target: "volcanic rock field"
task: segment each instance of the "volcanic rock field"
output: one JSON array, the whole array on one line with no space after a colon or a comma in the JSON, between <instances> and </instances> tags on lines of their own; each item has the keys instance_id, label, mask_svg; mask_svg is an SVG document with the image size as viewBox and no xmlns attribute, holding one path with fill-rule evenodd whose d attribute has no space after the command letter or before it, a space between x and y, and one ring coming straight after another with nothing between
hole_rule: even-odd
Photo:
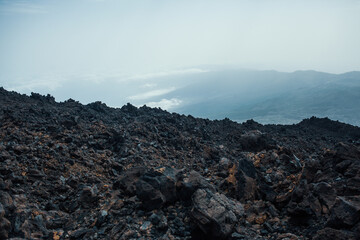
<instances>
[{"instance_id":1,"label":"volcanic rock field","mask_svg":"<svg viewBox=\"0 0 360 240\"><path fill-rule=\"evenodd\" d=\"M34 93L29 96L23 95L0 88L0 239L237 239L277 239L286 240L309 239L325 240L332 239L360 239L360 128L328 119L312 117L293 125L262 125L252 120L239 124L228 119L211 121L178 114L144 106L139 108L129 104L119 108L111 108L100 102L84 105L72 99L59 103L50 95L44 96Z\"/></svg>"}]
</instances>

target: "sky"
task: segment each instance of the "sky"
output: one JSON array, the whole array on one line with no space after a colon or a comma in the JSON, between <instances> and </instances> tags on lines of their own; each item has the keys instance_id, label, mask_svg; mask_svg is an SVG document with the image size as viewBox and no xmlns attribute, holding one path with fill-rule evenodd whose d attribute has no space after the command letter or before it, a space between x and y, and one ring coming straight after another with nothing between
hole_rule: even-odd
<instances>
[{"instance_id":1,"label":"sky","mask_svg":"<svg viewBox=\"0 0 360 240\"><path fill-rule=\"evenodd\" d=\"M100 82L113 77L121 81L133 81L138 78L192 71L206 71L207 66L229 66L241 68L265 70L269 69L290 72L298 70L313 70L334 73L341 73L360 69L360 0L180 0L0 0L0 85L20 91L40 90L43 88L53 90L65 82L83 79L92 82Z\"/></svg>"}]
</instances>

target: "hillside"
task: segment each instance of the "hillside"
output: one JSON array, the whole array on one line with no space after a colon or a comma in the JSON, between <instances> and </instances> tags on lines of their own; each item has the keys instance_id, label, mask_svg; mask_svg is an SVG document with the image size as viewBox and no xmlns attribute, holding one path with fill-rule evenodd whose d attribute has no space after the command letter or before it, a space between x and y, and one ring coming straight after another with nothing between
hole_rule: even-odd
<instances>
[{"instance_id":1,"label":"hillside","mask_svg":"<svg viewBox=\"0 0 360 240\"><path fill-rule=\"evenodd\" d=\"M176 98L183 100L183 104L173 108L174 111L213 119L221 119L225 117L241 122L251 118L262 123L273 124L280 123L289 124L296 123L311 116L326 117L359 126L360 112L360 72L351 72L343 74L332 74L313 71L298 71L291 73L268 71L225 70L227 71L210 72L189 76L193 81L185 87L168 94L167 99Z\"/></svg>"},{"instance_id":2,"label":"hillside","mask_svg":"<svg viewBox=\"0 0 360 240\"><path fill-rule=\"evenodd\" d=\"M217 119L229 118L240 123L250 118L263 124L293 124L311 116L326 117L360 127L360 72L350 72L342 74L334 74L312 71L298 71L290 73L283 72L212 68L208 65L203 67L134 76L129 78L119 75L106 74L98 76L79 75L63 76L34 76L33 82L28 83L15 81L7 84L7 89L12 89L28 94L32 91L40 92L45 95L49 93L59 100L63 101L70 98L75 99L85 104L99 100L106 103L110 106L119 107L129 102L136 106L160 107L169 111L202 118Z\"/></svg>"},{"instance_id":3,"label":"hillside","mask_svg":"<svg viewBox=\"0 0 360 240\"><path fill-rule=\"evenodd\" d=\"M360 128L325 118L307 118L294 125L263 125L251 120L240 124L228 119L214 121L182 115L144 106L139 108L129 104L119 108L111 108L100 102L96 102L85 105L71 99L57 103L51 95L45 96L33 93L30 97L0 88L0 239L193 239L330 239L360 239Z\"/></svg>"}]
</instances>

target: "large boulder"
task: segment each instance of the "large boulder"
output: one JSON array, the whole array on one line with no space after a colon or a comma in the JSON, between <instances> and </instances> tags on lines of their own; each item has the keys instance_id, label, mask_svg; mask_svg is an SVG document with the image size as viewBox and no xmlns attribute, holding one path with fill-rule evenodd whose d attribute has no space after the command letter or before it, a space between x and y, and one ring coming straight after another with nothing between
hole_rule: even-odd
<instances>
[{"instance_id":1,"label":"large boulder","mask_svg":"<svg viewBox=\"0 0 360 240\"><path fill-rule=\"evenodd\" d=\"M244 214L244 210L243 206L239 203L229 199L223 194L215 193L207 189L198 189L194 194L192 198L193 204L193 208L191 214L195 222L204 233L210 239L225 239L231 234L236 223L238 223Z\"/></svg>"},{"instance_id":2,"label":"large boulder","mask_svg":"<svg viewBox=\"0 0 360 240\"><path fill-rule=\"evenodd\" d=\"M97 205L99 198L96 193L96 188L86 187L85 187L80 191L79 201L84 208L91 208Z\"/></svg>"},{"instance_id":3,"label":"large boulder","mask_svg":"<svg viewBox=\"0 0 360 240\"><path fill-rule=\"evenodd\" d=\"M258 194L258 188L256 178L257 174L253 163L246 159L241 159L234 163L231 168L228 169L228 176L224 180L220 186L221 189L227 192L227 195L241 201L254 200Z\"/></svg>"},{"instance_id":4,"label":"large boulder","mask_svg":"<svg viewBox=\"0 0 360 240\"><path fill-rule=\"evenodd\" d=\"M334 227L334 228L349 227L353 226L359 222L360 218L360 196L353 196L349 197L337 197L336 200L335 204L331 210L331 214L330 219L328 223L328 225Z\"/></svg>"},{"instance_id":5,"label":"large boulder","mask_svg":"<svg viewBox=\"0 0 360 240\"><path fill-rule=\"evenodd\" d=\"M122 173L117 181L115 181L113 185L113 189L115 190L119 189L124 191L128 195L132 196L136 194L136 183L141 176L146 172L146 168L144 167L134 167Z\"/></svg>"},{"instance_id":6,"label":"large boulder","mask_svg":"<svg viewBox=\"0 0 360 240\"><path fill-rule=\"evenodd\" d=\"M3 217L0 217L0 239L6 239L8 238L8 234L11 228L11 224L9 220Z\"/></svg>"},{"instance_id":7,"label":"large boulder","mask_svg":"<svg viewBox=\"0 0 360 240\"><path fill-rule=\"evenodd\" d=\"M166 202L166 199L159 189L154 188L151 184L142 180L138 180L136 184L136 194L138 198L142 201L142 207L146 209L147 210L151 210L159 208L163 205L162 204Z\"/></svg>"},{"instance_id":8,"label":"large boulder","mask_svg":"<svg viewBox=\"0 0 360 240\"><path fill-rule=\"evenodd\" d=\"M190 203L192 195L199 189L207 189L213 192L215 192L215 187L206 180L202 175L197 172L193 170L194 171L192 171L186 175L181 177L177 183L177 190L179 198L184 201Z\"/></svg>"},{"instance_id":9,"label":"large boulder","mask_svg":"<svg viewBox=\"0 0 360 240\"><path fill-rule=\"evenodd\" d=\"M356 235L352 232L345 230L339 230L327 227L318 231L315 235L313 239L316 240L340 239L353 240L354 240L358 239Z\"/></svg>"},{"instance_id":10,"label":"large boulder","mask_svg":"<svg viewBox=\"0 0 360 240\"><path fill-rule=\"evenodd\" d=\"M263 133L258 130L253 130L245 133L241 135L241 137L239 141L243 150L246 151L250 151L257 152L262 150L274 148L276 146L276 142L266 134Z\"/></svg>"},{"instance_id":11,"label":"large boulder","mask_svg":"<svg viewBox=\"0 0 360 240\"><path fill-rule=\"evenodd\" d=\"M314 193L318 198L321 204L325 204L328 209L330 209L334 206L337 194L335 189L329 184L324 182L320 182L313 185L314 187L313 193L314 191Z\"/></svg>"},{"instance_id":12,"label":"large boulder","mask_svg":"<svg viewBox=\"0 0 360 240\"><path fill-rule=\"evenodd\" d=\"M176 189L175 185L176 181L176 174L177 170L173 168L159 168L161 169L147 171L146 173L141 176L140 180L148 183L155 189L160 191L164 198L166 202L172 202L176 200Z\"/></svg>"},{"instance_id":13,"label":"large boulder","mask_svg":"<svg viewBox=\"0 0 360 240\"><path fill-rule=\"evenodd\" d=\"M136 195L140 199L142 203L142 207L147 210L151 210L159 208L166 202L173 202L177 199L176 184L176 177L178 170L171 168L164 168L152 169L148 170L142 167L135 167L124 172L116 182L114 183L113 188L122 190L126 195L131 196Z\"/></svg>"},{"instance_id":14,"label":"large boulder","mask_svg":"<svg viewBox=\"0 0 360 240\"><path fill-rule=\"evenodd\" d=\"M360 150L359 148L355 146L350 144L346 144L342 142L340 142L335 146L336 154L336 158L341 161L342 160L350 159L355 160L359 160L360 158Z\"/></svg>"}]
</instances>

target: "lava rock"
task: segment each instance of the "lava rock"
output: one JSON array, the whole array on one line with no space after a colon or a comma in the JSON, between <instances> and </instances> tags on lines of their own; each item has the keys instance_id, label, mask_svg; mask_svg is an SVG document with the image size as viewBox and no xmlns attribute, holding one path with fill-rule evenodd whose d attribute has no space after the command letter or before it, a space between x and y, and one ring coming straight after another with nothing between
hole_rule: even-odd
<instances>
[{"instance_id":1,"label":"lava rock","mask_svg":"<svg viewBox=\"0 0 360 240\"><path fill-rule=\"evenodd\" d=\"M176 200L177 198L176 193L175 180L176 182L175 176L169 173L170 171L171 173L171 168L160 168L159 171L148 171L140 178L141 180L146 182L153 186L155 190L156 189L159 190L164 197L166 202L172 202ZM168 175L167 176L163 173L168 173Z\"/></svg>"},{"instance_id":2,"label":"lava rock","mask_svg":"<svg viewBox=\"0 0 360 240\"><path fill-rule=\"evenodd\" d=\"M318 183L314 184L313 188L315 189L313 191L316 196L317 196L321 203L325 204L328 209L330 209L334 206L337 194L336 191L335 187L334 189L330 184L323 182Z\"/></svg>"},{"instance_id":3,"label":"lava rock","mask_svg":"<svg viewBox=\"0 0 360 240\"><path fill-rule=\"evenodd\" d=\"M0 239L6 239L8 238L8 234L11 228L11 224L9 220L3 217L0 217Z\"/></svg>"},{"instance_id":4,"label":"lava rock","mask_svg":"<svg viewBox=\"0 0 360 240\"><path fill-rule=\"evenodd\" d=\"M276 142L268 136L269 135L264 134L258 130L254 130L246 132L242 135L239 141L243 150L246 151L255 151L253 152L260 151L266 149L271 149L272 147L273 149L276 144Z\"/></svg>"},{"instance_id":5,"label":"lava rock","mask_svg":"<svg viewBox=\"0 0 360 240\"><path fill-rule=\"evenodd\" d=\"M120 189L124 191L127 195L132 196L136 195L136 183L141 176L146 172L146 168L142 167L134 167L122 173L117 181L114 182L113 187L114 190Z\"/></svg>"},{"instance_id":6,"label":"lava rock","mask_svg":"<svg viewBox=\"0 0 360 240\"><path fill-rule=\"evenodd\" d=\"M331 215L329 220L328 225L334 227L334 228L349 227L353 226L360 221L360 197L358 196L350 196L348 197L337 197L336 200L335 204L331 210Z\"/></svg>"},{"instance_id":7,"label":"lava rock","mask_svg":"<svg viewBox=\"0 0 360 240\"><path fill-rule=\"evenodd\" d=\"M213 192L215 192L216 191L214 186L207 181L202 175L197 172L193 170L187 176L183 176L181 180L177 182L177 190L179 198L186 202L192 201L191 200L191 198L195 191L201 188L202 189L207 189Z\"/></svg>"},{"instance_id":8,"label":"lava rock","mask_svg":"<svg viewBox=\"0 0 360 240\"><path fill-rule=\"evenodd\" d=\"M172 113L156 108L143 107L138 108L129 104L121 108L111 108L100 102L84 105L71 99L57 104L51 96L35 94L31 97L7 91L0 87L0 239L107 239L307 239L331 237L335 239L360 239L359 205L360 187L360 128L327 119L312 118L293 125L262 125L251 120L241 124L226 119L213 121ZM246 218L240 205L240 200L246 210Z\"/></svg>"},{"instance_id":9,"label":"lava rock","mask_svg":"<svg viewBox=\"0 0 360 240\"><path fill-rule=\"evenodd\" d=\"M164 196L160 191L160 190L156 189L150 184L142 180L138 180L136 184L136 194L138 198L142 201L142 206L147 210L151 210L159 208L166 202L166 198Z\"/></svg>"},{"instance_id":10,"label":"lava rock","mask_svg":"<svg viewBox=\"0 0 360 240\"><path fill-rule=\"evenodd\" d=\"M338 239L355 240L359 239L353 232L346 230L341 230L330 228L327 227L316 232L316 233L313 239L315 240L319 240Z\"/></svg>"},{"instance_id":11,"label":"lava rock","mask_svg":"<svg viewBox=\"0 0 360 240\"><path fill-rule=\"evenodd\" d=\"M96 205L97 205L98 199L98 197L95 192L93 188L89 187L85 187L80 193L79 201L84 208L90 208Z\"/></svg>"},{"instance_id":12,"label":"lava rock","mask_svg":"<svg viewBox=\"0 0 360 240\"><path fill-rule=\"evenodd\" d=\"M191 213L193 218L195 222L200 228L209 238L214 239L224 239L228 237L231 233L235 225L242 217L244 213L243 206L239 203L229 199L223 194L215 193L207 189L198 189L194 194L192 198L193 204L193 208Z\"/></svg>"}]
</instances>

